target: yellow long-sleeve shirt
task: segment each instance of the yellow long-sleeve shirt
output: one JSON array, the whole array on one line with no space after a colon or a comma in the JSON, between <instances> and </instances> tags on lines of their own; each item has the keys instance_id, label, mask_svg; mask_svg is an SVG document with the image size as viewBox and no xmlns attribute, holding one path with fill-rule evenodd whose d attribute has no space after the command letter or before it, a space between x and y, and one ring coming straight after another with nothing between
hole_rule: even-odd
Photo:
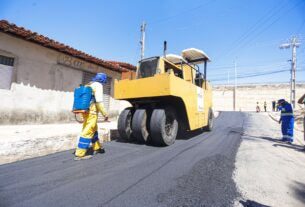
<instances>
[{"instance_id":1,"label":"yellow long-sleeve shirt","mask_svg":"<svg viewBox=\"0 0 305 207\"><path fill-rule=\"evenodd\" d=\"M90 82L88 85L92 88L94 97L95 97L95 102L91 103L89 111L90 114L98 114L100 112L104 117L108 116L103 103L103 85L101 83L97 82Z\"/></svg>"}]
</instances>

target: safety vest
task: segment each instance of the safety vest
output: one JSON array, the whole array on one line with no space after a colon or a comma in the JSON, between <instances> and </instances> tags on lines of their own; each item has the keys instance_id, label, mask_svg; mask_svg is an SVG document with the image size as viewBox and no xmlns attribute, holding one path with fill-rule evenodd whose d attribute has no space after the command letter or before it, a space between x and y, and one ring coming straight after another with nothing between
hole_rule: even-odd
<instances>
[{"instance_id":1,"label":"safety vest","mask_svg":"<svg viewBox=\"0 0 305 207\"><path fill-rule=\"evenodd\" d=\"M283 106L279 107L279 110L281 110L281 117L293 117L293 111L292 107L290 103L285 103Z\"/></svg>"}]
</instances>

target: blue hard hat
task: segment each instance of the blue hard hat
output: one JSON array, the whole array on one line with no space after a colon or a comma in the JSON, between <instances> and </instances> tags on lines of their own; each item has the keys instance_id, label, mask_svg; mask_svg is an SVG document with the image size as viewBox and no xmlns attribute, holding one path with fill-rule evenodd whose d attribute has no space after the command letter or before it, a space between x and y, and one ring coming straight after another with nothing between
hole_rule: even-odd
<instances>
[{"instance_id":1,"label":"blue hard hat","mask_svg":"<svg viewBox=\"0 0 305 207\"><path fill-rule=\"evenodd\" d=\"M278 104L281 104L285 102L287 100L283 99L279 99L278 102Z\"/></svg>"},{"instance_id":2,"label":"blue hard hat","mask_svg":"<svg viewBox=\"0 0 305 207\"><path fill-rule=\"evenodd\" d=\"M107 75L104 73L97 73L95 77L92 78L92 81L100 82L101 83L106 83L107 81Z\"/></svg>"}]
</instances>

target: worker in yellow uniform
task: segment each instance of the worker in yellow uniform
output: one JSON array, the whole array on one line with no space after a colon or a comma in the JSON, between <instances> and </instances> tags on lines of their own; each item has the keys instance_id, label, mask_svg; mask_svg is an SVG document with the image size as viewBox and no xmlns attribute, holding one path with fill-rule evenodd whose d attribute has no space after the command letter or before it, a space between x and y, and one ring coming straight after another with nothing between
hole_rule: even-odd
<instances>
[{"instance_id":1,"label":"worker in yellow uniform","mask_svg":"<svg viewBox=\"0 0 305 207\"><path fill-rule=\"evenodd\" d=\"M82 131L79 139L78 146L75 152L75 156L74 160L78 160L87 159L91 158L93 156L87 154L87 153L91 143L92 145L93 154L100 153L104 153L105 151L101 145L99 141L98 134L98 125L97 127L98 114L99 112L104 116L106 121L108 120L108 116L103 104L103 86L107 81L107 75L103 73L98 73L87 86L92 87L93 99L90 105L89 112L83 114L84 122L83 121Z\"/></svg>"}]
</instances>

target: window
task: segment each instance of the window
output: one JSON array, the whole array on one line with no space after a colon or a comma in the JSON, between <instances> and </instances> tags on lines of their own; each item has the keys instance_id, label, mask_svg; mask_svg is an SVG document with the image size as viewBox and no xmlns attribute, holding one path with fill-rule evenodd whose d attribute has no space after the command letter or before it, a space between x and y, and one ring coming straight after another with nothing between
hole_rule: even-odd
<instances>
[{"instance_id":1,"label":"window","mask_svg":"<svg viewBox=\"0 0 305 207\"><path fill-rule=\"evenodd\" d=\"M8 57L0 55L0 64L8 66L13 66L14 62L14 58L10 57Z\"/></svg>"},{"instance_id":2,"label":"window","mask_svg":"<svg viewBox=\"0 0 305 207\"><path fill-rule=\"evenodd\" d=\"M195 83L196 86L202 87L203 81L204 83L204 78L202 74L197 72L196 74Z\"/></svg>"},{"instance_id":3,"label":"window","mask_svg":"<svg viewBox=\"0 0 305 207\"><path fill-rule=\"evenodd\" d=\"M12 81L13 72L14 58L10 57L8 57L0 55L0 89L10 89Z\"/></svg>"},{"instance_id":4,"label":"window","mask_svg":"<svg viewBox=\"0 0 305 207\"><path fill-rule=\"evenodd\" d=\"M165 63L165 72L166 72L171 69L171 71L172 69L175 75L176 76L182 79L183 79L183 73L182 69L180 69L176 67L175 66L170 64L166 62Z\"/></svg>"},{"instance_id":5,"label":"window","mask_svg":"<svg viewBox=\"0 0 305 207\"><path fill-rule=\"evenodd\" d=\"M156 73L157 68L158 64L159 58L155 57L153 58L145 59L140 62L140 65L138 73L138 78L145 78L154 76Z\"/></svg>"}]
</instances>

